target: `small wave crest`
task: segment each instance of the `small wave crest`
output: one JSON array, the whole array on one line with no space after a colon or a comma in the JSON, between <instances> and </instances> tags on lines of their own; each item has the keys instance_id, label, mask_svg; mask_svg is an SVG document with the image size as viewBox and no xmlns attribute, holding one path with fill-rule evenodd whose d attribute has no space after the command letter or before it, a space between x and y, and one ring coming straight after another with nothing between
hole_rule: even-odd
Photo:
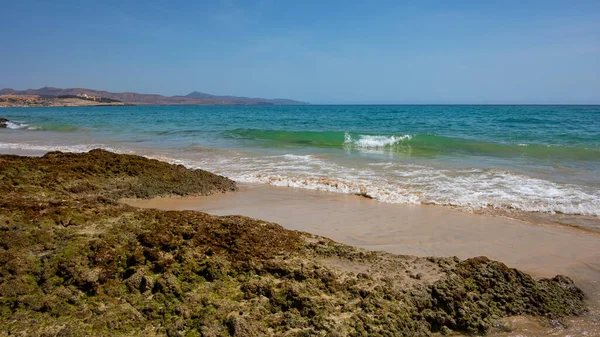
<instances>
[{"instance_id":1,"label":"small wave crest","mask_svg":"<svg viewBox=\"0 0 600 337\"><path fill-rule=\"evenodd\" d=\"M358 139L353 139L350 133L346 131L344 143L347 145L351 145L362 148L377 148L395 145L395 144L412 139L412 135L403 135L399 136L393 135L389 136L373 135L358 135Z\"/></svg>"},{"instance_id":2,"label":"small wave crest","mask_svg":"<svg viewBox=\"0 0 600 337\"><path fill-rule=\"evenodd\" d=\"M325 131L297 131L275 130L241 129L227 131L225 134L232 138L254 140L265 142L277 146L295 145L300 146L309 146L329 148L351 147L362 148L377 148L394 146L402 142L409 141L414 137L410 135L396 134L367 134L351 132Z\"/></svg>"},{"instance_id":3,"label":"small wave crest","mask_svg":"<svg viewBox=\"0 0 600 337\"><path fill-rule=\"evenodd\" d=\"M37 130L40 128L33 126L31 126L28 124L15 121L9 121L11 120L3 122L6 128L16 130Z\"/></svg>"},{"instance_id":4,"label":"small wave crest","mask_svg":"<svg viewBox=\"0 0 600 337\"><path fill-rule=\"evenodd\" d=\"M464 155L508 158L513 157L523 158L588 161L593 160L600 160L600 147L593 145L568 145L516 142L512 143L487 141L482 139L461 138L422 133L411 134L393 133L370 134L366 132L340 131L297 131L277 130L237 129L224 132L229 137L242 140L255 142L261 146L286 147L342 148L347 151L354 150L361 152L414 157L427 157Z\"/></svg>"}]
</instances>

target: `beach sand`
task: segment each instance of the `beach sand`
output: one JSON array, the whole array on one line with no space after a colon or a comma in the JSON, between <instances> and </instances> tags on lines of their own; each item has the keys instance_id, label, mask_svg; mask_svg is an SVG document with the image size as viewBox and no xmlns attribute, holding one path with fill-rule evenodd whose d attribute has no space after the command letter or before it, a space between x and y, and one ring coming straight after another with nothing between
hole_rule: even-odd
<instances>
[{"instance_id":1,"label":"beach sand","mask_svg":"<svg viewBox=\"0 0 600 337\"><path fill-rule=\"evenodd\" d=\"M493 336L600 336L600 233L571 227L535 224L505 217L467 213L442 207L419 205L389 204L359 196L255 184L239 184L239 192L220 194L204 197L175 197L144 200L138 199L123 199L132 206L170 210L195 210L217 215L228 215L237 214L275 222L288 229L299 230L327 237L336 241L370 250L379 250L399 254L422 256L457 256L462 259L478 256L486 256L527 272L536 277L551 277L560 273L571 277L587 296L590 313L583 317L570 318L554 326L549 326L541 321L518 317L512 318L513 331ZM35 156L43 155L43 151L11 150L3 149L2 153Z\"/></svg>"},{"instance_id":2,"label":"beach sand","mask_svg":"<svg viewBox=\"0 0 600 337\"><path fill-rule=\"evenodd\" d=\"M240 192L201 197L187 197L159 198L147 200L123 200L133 206L169 210L195 210L217 215L242 215L275 222L288 229L304 231L330 238L337 241L370 250L379 250L399 254L422 256L457 256L462 259L478 256L486 256L527 272L536 277L551 277L558 274L568 275L585 291L591 311L587 317L571 319L570 324L572 328L541 327L526 320L514 320L517 331L529 331L528 336L546 335L553 331L559 336L567 334L591 336L600 332L600 237L598 233L575 228L534 224L504 217L473 214L435 206L387 204L359 196L253 184L240 184Z\"/></svg>"},{"instance_id":3,"label":"beach sand","mask_svg":"<svg viewBox=\"0 0 600 337\"><path fill-rule=\"evenodd\" d=\"M471 214L435 206L387 204L359 196L290 188L248 184L241 184L239 192L215 195L206 197L164 198L145 200L125 200L128 204L140 207L168 210L195 210L217 215L242 215L278 223L288 229L304 231L327 237L343 243L371 250L382 250L397 254L424 256L457 256L462 259L482 255L505 262L512 267L520 268L540 277L547 277L559 274L588 276L600 280L600 234L579 229L554 226L535 225L510 218Z\"/></svg>"}]
</instances>

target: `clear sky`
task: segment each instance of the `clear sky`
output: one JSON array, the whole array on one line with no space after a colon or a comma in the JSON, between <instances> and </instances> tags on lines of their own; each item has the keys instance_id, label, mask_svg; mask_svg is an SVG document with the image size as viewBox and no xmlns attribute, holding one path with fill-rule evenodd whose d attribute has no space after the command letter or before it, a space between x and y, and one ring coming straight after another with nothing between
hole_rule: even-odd
<instances>
[{"instance_id":1,"label":"clear sky","mask_svg":"<svg viewBox=\"0 0 600 337\"><path fill-rule=\"evenodd\" d=\"M55 1L5 0L0 5L0 86L22 89L46 86L95 88L116 92L129 91L170 95L186 94L195 90L209 93L265 97L286 97L318 103L600 103L600 1L563 0L522 1L353 1L288 1L280 0L244 1L227 0L203 1Z\"/></svg>"}]
</instances>

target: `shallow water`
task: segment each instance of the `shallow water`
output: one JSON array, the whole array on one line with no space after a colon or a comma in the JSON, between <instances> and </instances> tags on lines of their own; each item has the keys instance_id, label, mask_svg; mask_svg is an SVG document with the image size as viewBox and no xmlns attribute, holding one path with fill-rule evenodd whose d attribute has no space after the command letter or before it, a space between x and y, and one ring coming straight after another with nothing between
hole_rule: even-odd
<instances>
[{"instance_id":1,"label":"shallow water","mask_svg":"<svg viewBox=\"0 0 600 337\"><path fill-rule=\"evenodd\" d=\"M413 204L444 205L460 210L514 217L537 223L573 224L600 231L600 106L357 106L217 107L205 106L183 107L138 107L29 108L1 109L0 114L13 122L0 131L0 152L38 154L56 150L80 152L99 147L122 153L133 153L218 173L242 182L254 182L349 194L361 194L392 205L374 203L388 207L408 207ZM372 237L337 238L333 226L328 236L340 241L361 246L360 239L380 243L371 248L418 255L460 255L460 248L466 257L485 254L540 276L551 276L545 272L571 275L590 297L590 315L553 324L517 318L509 322L512 332L495 332L499 336L600 336L600 268L589 246L596 234L581 231L582 240L575 243L550 230L540 232L510 225L497 219L480 233L472 226L461 226L462 220L452 223L445 212L440 221L430 221L434 226L450 226L443 231L422 225L414 218L410 229L391 228L386 234L378 233L381 226L394 226L400 216L373 222ZM329 209L325 215L348 213L353 203L342 203L337 211ZM383 244L392 237L410 239L404 246ZM470 237L464 244L453 244L461 234ZM323 223L318 222L308 231L319 233ZM508 238L494 237L494 226ZM423 238L439 237L428 245ZM572 268L564 261L576 261ZM544 244L533 243L546 237ZM483 245L483 238L493 241ZM518 243L525 253L515 248ZM398 247L411 248L405 252Z\"/></svg>"},{"instance_id":2,"label":"shallow water","mask_svg":"<svg viewBox=\"0 0 600 337\"><path fill-rule=\"evenodd\" d=\"M597 227L600 214L600 106L251 106L216 107L211 106L153 107L136 106L128 107L33 108L3 109L1 114L15 122L0 131L0 150L18 149L80 151L101 147L124 153L138 153L219 173L239 181L368 195L383 202L446 205L469 211L517 211L588 216L584 226Z\"/></svg>"}]
</instances>

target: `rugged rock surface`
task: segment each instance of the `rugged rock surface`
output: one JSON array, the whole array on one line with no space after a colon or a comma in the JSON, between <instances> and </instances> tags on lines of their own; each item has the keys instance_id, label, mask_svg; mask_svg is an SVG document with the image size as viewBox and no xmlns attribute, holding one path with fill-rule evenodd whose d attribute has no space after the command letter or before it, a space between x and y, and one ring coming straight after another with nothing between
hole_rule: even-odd
<instances>
[{"instance_id":1,"label":"rugged rock surface","mask_svg":"<svg viewBox=\"0 0 600 337\"><path fill-rule=\"evenodd\" d=\"M75 336L84 335L254 336L259 335L286 336L425 336L435 332L485 333L500 317L524 314L556 318L584 313L583 293L564 275L537 281L524 273L483 257L460 261L456 258L421 258L363 251L306 233L286 230L276 224L238 216L217 217L198 212L143 210L117 203L118 198L169 195L205 194L235 190L233 181L199 170L195 171L140 157L95 150L85 154L50 153L40 159L0 155L0 330L10 334Z\"/></svg>"},{"instance_id":2,"label":"rugged rock surface","mask_svg":"<svg viewBox=\"0 0 600 337\"><path fill-rule=\"evenodd\" d=\"M6 123L10 121L9 120L5 118L1 118L0 116L0 128L5 128L7 127Z\"/></svg>"}]
</instances>

